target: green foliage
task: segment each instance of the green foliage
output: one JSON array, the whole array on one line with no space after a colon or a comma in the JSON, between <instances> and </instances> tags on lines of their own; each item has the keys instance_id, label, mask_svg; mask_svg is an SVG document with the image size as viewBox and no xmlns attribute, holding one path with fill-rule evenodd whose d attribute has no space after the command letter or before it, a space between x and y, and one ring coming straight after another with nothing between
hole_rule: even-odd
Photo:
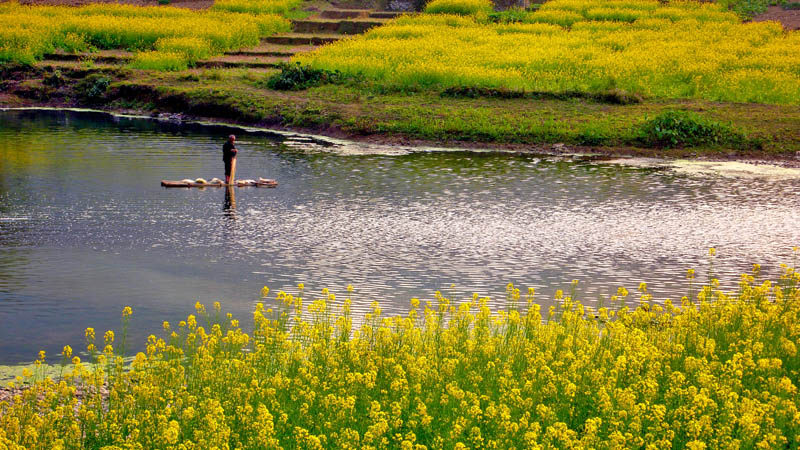
<instances>
[{"instance_id":1,"label":"green foliage","mask_svg":"<svg viewBox=\"0 0 800 450\"><path fill-rule=\"evenodd\" d=\"M59 69L55 69L52 73L45 74L42 81L44 85L57 88L66 84L67 84L67 80Z\"/></svg>"},{"instance_id":2,"label":"green foliage","mask_svg":"<svg viewBox=\"0 0 800 450\"><path fill-rule=\"evenodd\" d=\"M289 64L287 63L280 66L281 71L268 78L266 82L266 86L271 89L278 90L303 90L318 85L330 83L337 83L343 80L342 74L338 71L331 71L316 69L310 66L303 66L299 63L295 64Z\"/></svg>"},{"instance_id":3,"label":"green foliage","mask_svg":"<svg viewBox=\"0 0 800 450\"><path fill-rule=\"evenodd\" d=\"M736 13L741 17L745 19L749 19L759 14L766 12L768 6L776 4L776 0L721 0L718 2Z\"/></svg>"},{"instance_id":4,"label":"green foliage","mask_svg":"<svg viewBox=\"0 0 800 450\"><path fill-rule=\"evenodd\" d=\"M532 12L525 9L515 7L502 11L492 12L488 14L488 20L491 22L504 24L515 23L530 23L530 17Z\"/></svg>"},{"instance_id":5,"label":"green foliage","mask_svg":"<svg viewBox=\"0 0 800 450\"><path fill-rule=\"evenodd\" d=\"M110 85L110 79L104 76L97 74L92 74L80 81L76 87L76 91L82 102L90 104L98 103L102 101Z\"/></svg>"},{"instance_id":6,"label":"green foliage","mask_svg":"<svg viewBox=\"0 0 800 450\"><path fill-rule=\"evenodd\" d=\"M746 138L739 132L731 127L703 117L691 112L679 110L668 110L645 122L641 128L641 135L640 140L649 147L663 147L667 148L682 147L729 145L740 147L746 142Z\"/></svg>"},{"instance_id":7,"label":"green foliage","mask_svg":"<svg viewBox=\"0 0 800 450\"><path fill-rule=\"evenodd\" d=\"M424 12L431 14L446 14L469 15L475 15L479 13L491 13L493 9L493 3L489 0L432 0L425 8Z\"/></svg>"}]
</instances>

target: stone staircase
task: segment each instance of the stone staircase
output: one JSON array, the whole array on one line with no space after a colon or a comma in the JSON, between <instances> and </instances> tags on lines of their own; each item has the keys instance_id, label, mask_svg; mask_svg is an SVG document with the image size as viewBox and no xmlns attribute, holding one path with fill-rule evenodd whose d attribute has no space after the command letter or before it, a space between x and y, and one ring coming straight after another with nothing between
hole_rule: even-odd
<instances>
[{"instance_id":1,"label":"stone staircase","mask_svg":"<svg viewBox=\"0 0 800 450\"><path fill-rule=\"evenodd\" d=\"M298 53L311 51L319 47L347 37L364 33L370 29L384 24L402 14L397 12L368 10L364 9L328 9L322 11L314 17L293 21L293 32L263 38L258 46L233 51L198 62L196 68L246 68L258 70L271 69L290 61L293 56ZM95 67L111 67L125 65L134 57L132 53L119 50L104 50L89 54L72 54L60 52L49 54L39 64L45 66L62 67L84 64L90 59Z\"/></svg>"}]
</instances>

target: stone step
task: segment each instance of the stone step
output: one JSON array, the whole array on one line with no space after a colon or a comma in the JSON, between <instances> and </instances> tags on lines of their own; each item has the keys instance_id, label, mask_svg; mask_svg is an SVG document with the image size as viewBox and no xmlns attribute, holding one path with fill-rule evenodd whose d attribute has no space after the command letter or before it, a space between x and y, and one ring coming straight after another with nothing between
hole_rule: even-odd
<instances>
[{"instance_id":1,"label":"stone step","mask_svg":"<svg viewBox=\"0 0 800 450\"><path fill-rule=\"evenodd\" d=\"M217 57L197 62L196 67L201 68L276 68L282 63L286 63L290 61L290 57L260 57L246 56L230 55L228 56Z\"/></svg>"},{"instance_id":2,"label":"stone step","mask_svg":"<svg viewBox=\"0 0 800 450\"><path fill-rule=\"evenodd\" d=\"M322 11L320 15L321 18L330 19L342 19L363 18L367 18L373 10L359 9L328 9Z\"/></svg>"},{"instance_id":3,"label":"stone step","mask_svg":"<svg viewBox=\"0 0 800 450\"><path fill-rule=\"evenodd\" d=\"M385 24L385 20L376 19L370 20L299 20L293 22L293 30L297 33L324 33L352 35L364 33L371 28Z\"/></svg>"},{"instance_id":4,"label":"stone step","mask_svg":"<svg viewBox=\"0 0 800 450\"><path fill-rule=\"evenodd\" d=\"M411 14L416 14L412 12L392 11L374 11L369 14L369 18L380 19L393 19L398 17L402 15Z\"/></svg>"},{"instance_id":5,"label":"stone step","mask_svg":"<svg viewBox=\"0 0 800 450\"><path fill-rule=\"evenodd\" d=\"M298 53L310 52L318 47L312 45L281 45L275 44L263 43L258 46L234 51L226 52L225 56L258 56L263 57L267 56L286 57L290 57Z\"/></svg>"},{"instance_id":6,"label":"stone step","mask_svg":"<svg viewBox=\"0 0 800 450\"><path fill-rule=\"evenodd\" d=\"M40 68L59 69L86 70L92 69L93 70L103 69L112 70L116 70L120 68L121 64L117 63L93 62L90 66L85 62L76 60L72 61L43 59L35 63L35 66Z\"/></svg>"},{"instance_id":7,"label":"stone step","mask_svg":"<svg viewBox=\"0 0 800 450\"><path fill-rule=\"evenodd\" d=\"M43 60L54 61L63 61L61 62L91 60L95 63L112 64L124 64L130 62L133 58L133 53L115 50L103 50L91 53L69 53L58 51L43 55Z\"/></svg>"},{"instance_id":8,"label":"stone step","mask_svg":"<svg viewBox=\"0 0 800 450\"><path fill-rule=\"evenodd\" d=\"M312 34L288 33L286 34L272 36L262 39L262 43L285 45L293 46L300 45L322 45L338 41L344 37L344 35L328 34Z\"/></svg>"}]
</instances>

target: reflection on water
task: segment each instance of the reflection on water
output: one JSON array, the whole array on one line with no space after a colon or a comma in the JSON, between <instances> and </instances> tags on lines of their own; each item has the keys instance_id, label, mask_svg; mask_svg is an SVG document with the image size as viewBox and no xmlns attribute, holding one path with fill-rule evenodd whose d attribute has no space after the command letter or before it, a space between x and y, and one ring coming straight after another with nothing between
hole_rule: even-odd
<instances>
[{"instance_id":1,"label":"reflection on water","mask_svg":"<svg viewBox=\"0 0 800 450\"><path fill-rule=\"evenodd\" d=\"M235 190L233 186L228 186L225 191L225 198L223 206L223 212L226 218L235 220L236 217L235 212L236 207Z\"/></svg>"},{"instance_id":2,"label":"reflection on water","mask_svg":"<svg viewBox=\"0 0 800 450\"><path fill-rule=\"evenodd\" d=\"M278 179L277 189L162 189L159 180L222 176L220 147L231 130L64 112L0 112L0 363L32 359L39 347L55 353L66 343L79 347L84 327L118 327L120 310L127 304L134 308L132 343L140 343L165 320L175 321L191 311L193 303L220 301L237 316L247 318L262 285L294 292L296 283L305 282L308 291L329 287L342 298L347 283L355 285L354 310L357 316L376 298L389 313L404 311L411 296L431 297L435 289L464 299L475 292L502 300L506 282L536 287L540 302L578 278L580 297L591 303L607 297L622 283L631 289L646 280L657 298L685 295L684 270L694 266L703 277L708 246L719 248L714 272L731 281L757 261L774 274L778 263L791 261L790 247L799 243L800 180L683 175L667 170L507 154L449 152L376 154L374 147L360 153L302 138L287 139L262 133L235 133L241 137L237 177Z\"/></svg>"}]
</instances>

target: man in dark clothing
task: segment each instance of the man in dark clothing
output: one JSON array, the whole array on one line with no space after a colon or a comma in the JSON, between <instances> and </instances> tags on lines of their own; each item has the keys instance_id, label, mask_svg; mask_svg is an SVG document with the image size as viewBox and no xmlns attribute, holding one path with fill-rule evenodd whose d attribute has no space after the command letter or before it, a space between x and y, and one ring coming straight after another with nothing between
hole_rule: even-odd
<instances>
[{"instance_id":1,"label":"man in dark clothing","mask_svg":"<svg viewBox=\"0 0 800 450\"><path fill-rule=\"evenodd\" d=\"M238 151L235 145L236 136L230 135L223 146L223 160L225 167L225 183L228 185L235 181L236 157Z\"/></svg>"}]
</instances>

